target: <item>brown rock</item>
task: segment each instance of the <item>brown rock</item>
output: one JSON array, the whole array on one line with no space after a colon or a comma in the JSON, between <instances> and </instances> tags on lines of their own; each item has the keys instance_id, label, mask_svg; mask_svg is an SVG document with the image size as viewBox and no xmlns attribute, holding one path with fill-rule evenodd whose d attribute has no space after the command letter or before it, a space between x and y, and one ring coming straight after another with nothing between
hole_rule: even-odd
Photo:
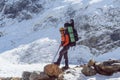
<instances>
[{"instance_id":1,"label":"brown rock","mask_svg":"<svg viewBox=\"0 0 120 80\"><path fill-rule=\"evenodd\" d=\"M53 76L58 77L60 73L61 75L62 71L59 67L58 65L53 64L49 64L45 66L44 69L45 74L47 74L49 76Z\"/></svg>"},{"instance_id":2,"label":"brown rock","mask_svg":"<svg viewBox=\"0 0 120 80\"><path fill-rule=\"evenodd\" d=\"M49 76L43 72L33 72L32 74L31 72L31 76L30 74L29 80L48 80L49 78Z\"/></svg>"},{"instance_id":3,"label":"brown rock","mask_svg":"<svg viewBox=\"0 0 120 80\"><path fill-rule=\"evenodd\" d=\"M22 79L18 77L14 77L10 80L22 80Z\"/></svg>"},{"instance_id":4,"label":"brown rock","mask_svg":"<svg viewBox=\"0 0 120 80\"><path fill-rule=\"evenodd\" d=\"M80 71L86 76L92 76L96 74L97 73L94 68L87 65L84 65L83 69Z\"/></svg>"}]
</instances>

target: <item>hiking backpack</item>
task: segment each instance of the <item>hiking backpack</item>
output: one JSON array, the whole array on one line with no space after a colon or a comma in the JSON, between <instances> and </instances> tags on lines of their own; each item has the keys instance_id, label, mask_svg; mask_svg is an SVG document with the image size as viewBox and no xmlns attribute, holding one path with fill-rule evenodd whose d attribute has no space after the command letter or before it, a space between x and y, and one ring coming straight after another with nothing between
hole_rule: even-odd
<instances>
[{"instance_id":1,"label":"hiking backpack","mask_svg":"<svg viewBox=\"0 0 120 80\"><path fill-rule=\"evenodd\" d=\"M69 36L70 41L68 42L70 42L69 44L72 48L72 46L76 46L76 41L78 41L78 36L77 31L70 23L66 23L64 24L65 30L65 31Z\"/></svg>"}]
</instances>

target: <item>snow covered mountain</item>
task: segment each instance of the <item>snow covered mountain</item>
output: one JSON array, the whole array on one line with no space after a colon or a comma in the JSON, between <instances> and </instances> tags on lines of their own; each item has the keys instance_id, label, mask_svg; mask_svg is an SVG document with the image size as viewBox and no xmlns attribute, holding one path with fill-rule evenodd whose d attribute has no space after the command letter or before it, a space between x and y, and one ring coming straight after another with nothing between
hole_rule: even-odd
<instances>
[{"instance_id":1,"label":"snow covered mountain","mask_svg":"<svg viewBox=\"0 0 120 80\"><path fill-rule=\"evenodd\" d=\"M114 45L114 42L116 42L111 40L111 39L115 38L114 41L118 37L117 41L118 40L120 39L120 35L115 35L116 37L113 36L109 36L112 35L114 31L116 34L116 30L119 30L120 22L120 15L119 17L120 9L120 5L119 7L120 1L118 0L110 0L112 1L106 0L80 0L75 0L77 1L71 0L61 0L63 1L55 0L7 0L2 0L0 3L1 4L0 15L0 33L1 39L0 43L1 43L0 51L1 53L7 50L15 48L24 43L29 43L42 37L38 36L37 35L38 32L38 34L42 33L39 31L42 31L46 29L52 28L57 32L54 32L58 34L56 34L54 39L59 39L55 37L59 35L58 31L57 33L59 27L63 26L64 23L69 21L70 18L73 18L75 21L75 26L79 33L79 37L81 37L81 42L78 42L82 45L88 46L93 54L98 53L98 54L102 53L109 52L109 49L115 48L116 46L109 48ZM109 46L105 46L104 43L106 43L106 45L113 44L109 47ZM23 38L27 38L31 40L23 40ZM37 38L31 38L33 39L28 38L28 36L31 37L35 37ZM46 32L47 38L49 33L50 32ZM3 45L2 46L3 43L7 43ZM33 35L36 34L36 35L36 36ZM119 44L118 42L116 43ZM90 43L88 44L85 43Z\"/></svg>"},{"instance_id":2,"label":"snow covered mountain","mask_svg":"<svg viewBox=\"0 0 120 80\"><path fill-rule=\"evenodd\" d=\"M89 59L94 58L98 61L100 61L103 57L98 58L98 56L96 59L96 56L104 54L108 54L116 52L119 52L120 42L120 5L120 1L118 0L1 0L0 3L0 54L1 64L6 63L15 64L19 64L46 63L50 63L52 60L58 49L59 43L60 45L60 40L59 27L61 27L72 18L75 20L75 27L79 33L80 40L78 42L76 47L70 49L69 52L69 58L70 64L76 64L74 65L86 63ZM117 56L109 56L109 58L110 58L119 59ZM4 73L5 68L2 68L2 72L1 70L0 73ZM105 57L104 60L109 59Z\"/></svg>"}]
</instances>

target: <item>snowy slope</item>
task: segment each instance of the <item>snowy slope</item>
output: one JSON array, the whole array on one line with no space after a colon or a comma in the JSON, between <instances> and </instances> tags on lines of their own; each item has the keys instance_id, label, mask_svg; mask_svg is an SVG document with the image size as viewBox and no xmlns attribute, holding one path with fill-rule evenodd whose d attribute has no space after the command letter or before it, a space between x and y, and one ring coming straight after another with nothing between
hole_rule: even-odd
<instances>
[{"instance_id":1,"label":"snowy slope","mask_svg":"<svg viewBox=\"0 0 120 80\"><path fill-rule=\"evenodd\" d=\"M96 56L96 61L103 61L111 59L116 60L120 60L120 59L119 55L120 56L119 52L120 54L120 47L118 48L113 51L107 53L99 56L97 58Z\"/></svg>"},{"instance_id":2,"label":"snowy slope","mask_svg":"<svg viewBox=\"0 0 120 80\"><path fill-rule=\"evenodd\" d=\"M22 76L22 72L25 71L31 71L29 72L36 71L43 71L44 66L48 63L46 63L44 62L45 60L48 61L47 58L49 56L46 57L45 58L46 54L42 55L45 57L44 59L43 63L40 62L39 64L37 63L36 65L35 63L31 64L27 64L23 63L25 64L21 64L13 63L15 64L11 63L14 61L8 62L8 61L3 59L4 57L0 59L1 62L0 67L0 76L3 77L20 77ZM95 80L120 80L120 75L119 71L118 73L115 73L111 76L105 76L97 74L97 75L89 77L84 76L81 72L81 69L83 68L73 68L78 65L77 64L70 64L71 69L69 69L69 70L65 72L64 77L65 80L74 80L72 79L77 80L92 80L90 79ZM95 60L99 62L99 61L108 60L109 58L112 59L110 58L115 59L119 59L119 56L114 55L116 54L113 55L113 53L119 53L119 48L110 53L106 53L106 55L102 55L99 57L95 59ZM91 56L88 55L90 54L85 54L82 56L88 56L90 57L86 57L89 58L90 60ZM42 61L43 58L41 56L41 59L38 60ZM85 50L81 50L84 52L86 52L86 48ZM64 66L64 65L63 63L60 67ZM13 60L15 61L13 62L19 62L17 61ZM49 57L48 59L50 59L50 54ZM16 57L15 55L14 58ZM73 55L72 56L73 58ZM101 58L102 57L104 58Z\"/></svg>"},{"instance_id":3,"label":"snowy slope","mask_svg":"<svg viewBox=\"0 0 120 80\"><path fill-rule=\"evenodd\" d=\"M31 43L27 45L22 45L17 48L13 49L14 50L7 51L2 54L0 54L0 58L1 57L7 60L12 63L16 64L20 63L18 64L29 63L46 63L51 62L55 55L58 49L59 43L55 40L53 40L48 38L44 38L39 40L38 40ZM93 56L90 52L89 48L88 48L84 46L76 46L78 47L70 48L69 53L69 62L72 64L81 64L85 63L89 61L89 59L93 58ZM57 55L56 60L58 56L59 55ZM59 48L62 49L62 48L63 47Z\"/></svg>"},{"instance_id":4,"label":"snowy slope","mask_svg":"<svg viewBox=\"0 0 120 80\"><path fill-rule=\"evenodd\" d=\"M109 14L109 9L114 8L118 8L118 12L119 10L119 0L89 0L91 1L87 0L57 0L51 1L53 0L46 1L48 0L43 0L39 2L42 4L43 4L43 11L38 14L34 15L33 13L32 19L26 20L21 21L23 22L18 22L18 18L12 19L10 19L6 17L1 21L0 22L5 24L3 25L5 26L1 26L0 31L3 35L4 36L0 38L0 51L1 53L7 50L13 49L13 48L17 47L22 44L27 44L32 42L42 37L48 37L59 40L58 36L59 36L58 28L63 26L63 23L68 22L70 18L74 18L75 20L75 27L80 31L79 36L83 38L82 39L91 37L92 36L97 36L102 34L105 32L112 32L113 28L112 30L107 27L111 26L109 27L114 27L115 29L119 28L119 22L117 22L113 20L113 22L110 22L109 19L110 18L108 12ZM85 30L84 29L83 31L81 27L87 23L95 27L88 29L91 31L89 32ZM13 1L9 0L7 1L9 2L5 4L12 4L12 2L17 2L18 0ZM119 15L117 16L115 16L115 20L120 20ZM88 17L87 21L84 17L82 18L80 17L85 15ZM111 14L114 12L110 12ZM120 14L118 13L116 12L116 14ZM51 32L54 31L54 33ZM3 44L4 42L4 46ZM116 25L118 26L115 26Z\"/></svg>"}]
</instances>

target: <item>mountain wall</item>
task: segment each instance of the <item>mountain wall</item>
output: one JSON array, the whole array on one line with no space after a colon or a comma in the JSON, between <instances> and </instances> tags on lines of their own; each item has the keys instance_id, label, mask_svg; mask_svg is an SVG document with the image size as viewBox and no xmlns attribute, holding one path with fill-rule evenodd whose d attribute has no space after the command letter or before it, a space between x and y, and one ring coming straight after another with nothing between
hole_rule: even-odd
<instances>
[{"instance_id":1,"label":"mountain wall","mask_svg":"<svg viewBox=\"0 0 120 80\"><path fill-rule=\"evenodd\" d=\"M31 43L44 37L45 38L47 37L51 39L49 40L54 40L58 41L58 42L55 43L59 43L59 38L57 37L60 36L58 32L59 28L63 26L65 22L68 22L72 17L75 21L75 27L77 30L79 34L79 40L76 45L82 46L81 45L85 46L89 48L92 54L97 55L112 51L113 50L120 46L120 5L120 1L118 0L67 0L60 0L62 1L54 0L1 0L0 5L0 52L4 54L5 51L17 48L22 45ZM30 47L30 50L33 50L32 54L34 50L33 48L35 47ZM37 48L39 49L41 48L38 44ZM27 52L26 53L25 55L29 55L28 54ZM23 55L21 59L23 59ZM28 51L29 50L26 50L24 51Z\"/></svg>"}]
</instances>

